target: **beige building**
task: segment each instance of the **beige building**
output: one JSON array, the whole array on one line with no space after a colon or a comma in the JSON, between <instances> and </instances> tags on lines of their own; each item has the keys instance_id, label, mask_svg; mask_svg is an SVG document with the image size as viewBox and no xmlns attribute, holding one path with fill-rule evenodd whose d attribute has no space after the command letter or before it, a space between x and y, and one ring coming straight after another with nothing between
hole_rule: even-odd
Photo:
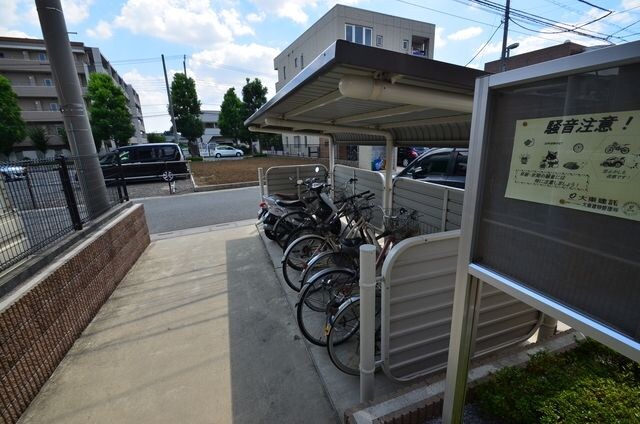
<instances>
[{"instance_id":1,"label":"beige building","mask_svg":"<svg viewBox=\"0 0 640 424\"><path fill-rule=\"evenodd\" d=\"M17 95L23 118L28 126L42 126L49 136L47 156L69 153L60 135L64 127L55 85L43 40L5 37L0 37L0 74L8 79ZM129 143L147 142L139 96L133 87L127 84L101 53L98 48L88 47L79 42L72 42L71 45L80 83L85 94L89 74L94 71L110 75L116 84L121 87L128 100L135 132ZM14 152L10 155L10 159L21 159L25 157L36 158L40 153L36 152L28 138L14 146Z\"/></svg>"},{"instance_id":2,"label":"beige building","mask_svg":"<svg viewBox=\"0 0 640 424\"><path fill-rule=\"evenodd\" d=\"M278 80L276 84L276 92L281 89L336 40L341 39L360 44L432 59L434 46L435 32L434 24L379 13L337 4L309 28L274 59L274 67L278 74ZM283 134L283 149L286 154L306 156L318 152L323 156L324 146L328 145L328 140L319 137L290 134ZM372 155L370 147L359 147L360 164L368 164ZM338 153L340 158L354 160L358 155L355 149L348 149L344 146L343 151Z\"/></svg>"}]
</instances>

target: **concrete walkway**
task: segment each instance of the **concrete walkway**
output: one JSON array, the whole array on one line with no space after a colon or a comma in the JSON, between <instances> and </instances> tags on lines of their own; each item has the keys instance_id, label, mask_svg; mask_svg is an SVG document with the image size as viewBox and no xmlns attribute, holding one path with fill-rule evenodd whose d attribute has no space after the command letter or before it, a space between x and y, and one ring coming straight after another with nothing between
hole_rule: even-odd
<instances>
[{"instance_id":1,"label":"concrete walkway","mask_svg":"<svg viewBox=\"0 0 640 424\"><path fill-rule=\"evenodd\" d=\"M21 423L331 423L339 420L327 398L281 290L272 266L254 225L237 225L166 235L152 243L76 343L22 418Z\"/></svg>"}]
</instances>

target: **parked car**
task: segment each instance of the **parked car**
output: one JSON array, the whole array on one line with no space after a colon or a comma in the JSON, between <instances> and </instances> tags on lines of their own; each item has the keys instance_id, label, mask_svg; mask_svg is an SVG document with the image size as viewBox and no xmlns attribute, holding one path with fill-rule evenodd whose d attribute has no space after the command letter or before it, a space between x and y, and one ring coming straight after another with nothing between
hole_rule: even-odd
<instances>
[{"instance_id":1,"label":"parked car","mask_svg":"<svg viewBox=\"0 0 640 424\"><path fill-rule=\"evenodd\" d=\"M407 167L396 176L416 179L438 184L459 188L464 188L466 174L468 154L468 149L464 148L438 148L428 150L416 159Z\"/></svg>"},{"instance_id":2,"label":"parked car","mask_svg":"<svg viewBox=\"0 0 640 424\"><path fill-rule=\"evenodd\" d=\"M410 163L418 157L428 149L424 147L398 147L397 154L397 166L407 167Z\"/></svg>"},{"instance_id":3,"label":"parked car","mask_svg":"<svg viewBox=\"0 0 640 424\"><path fill-rule=\"evenodd\" d=\"M190 175L186 160L179 146L174 143L151 143L149 144L140 144L120 147L103 156L100 160L105 180L109 181L118 178L117 158L119 157L124 178L130 180L164 179L166 175L171 175L175 178L186 178Z\"/></svg>"},{"instance_id":4,"label":"parked car","mask_svg":"<svg viewBox=\"0 0 640 424\"><path fill-rule=\"evenodd\" d=\"M225 157L240 157L244 155L243 151L227 145L216 145L214 150L210 153L216 158Z\"/></svg>"},{"instance_id":5,"label":"parked car","mask_svg":"<svg viewBox=\"0 0 640 424\"><path fill-rule=\"evenodd\" d=\"M0 173L4 178L6 182L22 180L26 177L26 171L25 167L19 165L7 164L0 164Z\"/></svg>"}]
</instances>

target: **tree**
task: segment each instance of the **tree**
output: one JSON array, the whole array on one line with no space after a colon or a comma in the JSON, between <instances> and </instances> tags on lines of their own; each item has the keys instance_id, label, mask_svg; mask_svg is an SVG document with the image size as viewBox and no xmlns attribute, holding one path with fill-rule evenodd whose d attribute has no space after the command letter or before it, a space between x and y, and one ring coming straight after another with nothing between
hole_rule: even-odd
<instances>
[{"instance_id":1,"label":"tree","mask_svg":"<svg viewBox=\"0 0 640 424\"><path fill-rule=\"evenodd\" d=\"M236 94L234 88L229 88L225 94L221 105L218 123L222 136L232 138L236 144L244 135L244 119L243 104Z\"/></svg>"},{"instance_id":2,"label":"tree","mask_svg":"<svg viewBox=\"0 0 640 424\"><path fill-rule=\"evenodd\" d=\"M266 97L268 90L262 83L260 79L256 78L252 81L248 78L246 78L246 83L242 90L243 104L243 122L259 109L263 105L267 102ZM251 133L248 129L243 126L243 138L249 142L256 139L258 140L262 148L267 148L272 145L278 144L282 138L276 135L268 134L259 134Z\"/></svg>"},{"instance_id":3,"label":"tree","mask_svg":"<svg viewBox=\"0 0 640 424\"><path fill-rule=\"evenodd\" d=\"M150 143L162 143L166 141L166 140L165 136L161 133L147 133L147 141Z\"/></svg>"},{"instance_id":4,"label":"tree","mask_svg":"<svg viewBox=\"0 0 640 424\"><path fill-rule=\"evenodd\" d=\"M198 99L194 80L181 73L176 73L171 84L171 100L172 100L177 131L188 140L189 151L192 156L200 156L199 148L196 140L204 134L204 127L200 118L201 112L201 103Z\"/></svg>"},{"instance_id":5,"label":"tree","mask_svg":"<svg viewBox=\"0 0 640 424\"><path fill-rule=\"evenodd\" d=\"M21 116L21 111L18 102L17 96L13 90L8 79L0 75L0 151L8 156L12 150L14 144L21 142L26 136L25 124Z\"/></svg>"},{"instance_id":6,"label":"tree","mask_svg":"<svg viewBox=\"0 0 640 424\"><path fill-rule=\"evenodd\" d=\"M46 153L48 148L47 143L49 137L48 136L44 128L39 126L34 127L30 127L27 131L28 136L31 140L35 147L39 152Z\"/></svg>"},{"instance_id":7,"label":"tree","mask_svg":"<svg viewBox=\"0 0 640 424\"><path fill-rule=\"evenodd\" d=\"M101 148L103 141L114 139L118 147L127 145L130 137L134 135L135 129L131 121L131 114L127 106L127 100L121 88L117 86L109 75L98 73L91 73L89 78L88 87L88 98L90 121L91 127L97 150Z\"/></svg>"}]
</instances>

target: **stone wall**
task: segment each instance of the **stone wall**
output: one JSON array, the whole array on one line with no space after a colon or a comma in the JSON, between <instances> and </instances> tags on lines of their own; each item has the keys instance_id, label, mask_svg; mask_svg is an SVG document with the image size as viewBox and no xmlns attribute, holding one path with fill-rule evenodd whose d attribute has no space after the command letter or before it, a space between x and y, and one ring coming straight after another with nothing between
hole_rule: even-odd
<instances>
[{"instance_id":1,"label":"stone wall","mask_svg":"<svg viewBox=\"0 0 640 424\"><path fill-rule=\"evenodd\" d=\"M148 230L142 205L135 205L122 213L70 251L0 302L0 423L15 423L26 409L76 340L142 253L150 242Z\"/></svg>"}]
</instances>

